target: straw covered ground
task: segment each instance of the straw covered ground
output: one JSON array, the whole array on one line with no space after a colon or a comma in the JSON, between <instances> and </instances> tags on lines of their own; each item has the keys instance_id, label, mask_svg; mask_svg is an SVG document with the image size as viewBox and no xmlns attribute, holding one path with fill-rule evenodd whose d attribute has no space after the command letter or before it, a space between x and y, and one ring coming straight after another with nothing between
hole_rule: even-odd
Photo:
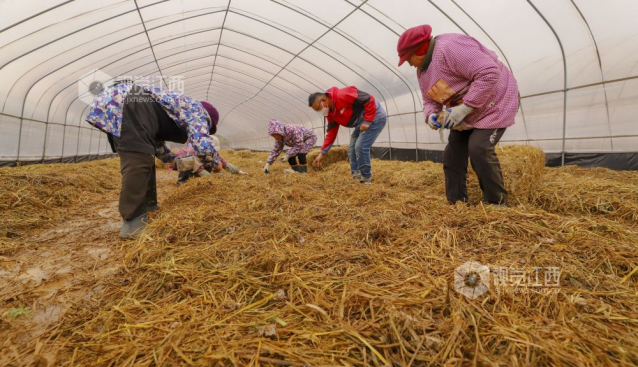
<instances>
[{"instance_id":1,"label":"straw covered ground","mask_svg":"<svg viewBox=\"0 0 638 367\"><path fill-rule=\"evenodd\" d=\"M213 365L318 366L422 366L532 366L626 366L638 364L638 222L636 217L638 173L574 168L550 169L542 167L542 153L530 147L507 147L499 151L506 180L516 199L506 208L475 204L450 206L444 198L442 166L434 163L373 161L374 184L368 187L352 181L347 162L338 161L323 170L305 175L282 175L283 163L274 164L270 176L259 173L268 154L224 151L225 158L252 174L248 177L225 174L190 181L182 187L174 187L175 174L162 173L161 210L153 215L148 229L139 240L121 243L120 271L99 280L100 292L77 302L35 342L7 348L15 357L6 364L20 366L20 359L58 366L209 366ZM470 260L490 267L486 288L474 288L476 282L459 267ZM476 203L480 195L476 182L469 182L470 195ZM473 299L463 295L469 290L487 290ZM16 305L1 299L0 308ZM14 330L0 328L0 335Z\"/></svg>"},{"instance_id":2,"label":"straw covered ground","mask_svg":"<svg viewBox=\"0 0 638 367\"><path fill-rule=\"evenodd\" d=\"M66 208L84 206L92 200L111 191L119 190L119 181L117 177L119 170L119 164L117 160L106 160L75 164L64 164L32 165L16 168L8 168L0 169L0 241L21 236L30 229L50 226L64 219Z\"/></svg>"}]
</instances>

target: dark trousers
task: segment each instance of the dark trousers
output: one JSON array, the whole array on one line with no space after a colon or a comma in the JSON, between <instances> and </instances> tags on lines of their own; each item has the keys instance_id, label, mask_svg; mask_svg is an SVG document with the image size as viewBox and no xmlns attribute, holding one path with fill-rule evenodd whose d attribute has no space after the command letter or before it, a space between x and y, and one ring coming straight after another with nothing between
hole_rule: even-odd
<instances>
[{"instance_id":1,"label":"dark trousers","mask_svg":"<svg viewBox=\"0 0 638 367\"><path fill-rule=\"evenodd\" d=\"M505 204L507 200L507 192L504 186L502 173L499 161L494 149L506 129L477 129L461 131L450 131L449 142L444 151L443 158L446 192L447 199L452 205L458 201L467 202L468 198L466 185L468 157L478 178L484 201L493 204Z\"/></svg>"},{"instance_id":2,"label":"dark trousers","mask_svg":"<svg viewBox=\"0 0 638 367\"><path fill-rule=\"evenodd\" d=\"M184 142L186 137L185 133L181 131L160 105L135 85L127 97L123 106L123 114L120 138L109 137L120 157L122 180L122 186L119 201L119 210L123 219L130 220L138 217L148 212L149 208L157 206L156 176L155 167L155 145L165 140Z\"/></svg>"},{"instance_id":3,"label":"dark trousers","mask_svg":"<svg viewBox=\"0 0 638 367\"><path fill-rule=\"evenodd\" d=\"M122 187L119 200L119 210L123 219L130 220L138 217L148 212L148 209L157 205L157 197L155 171L155 159L152 155L136 152L119 151L122 179Z\"/></svg>"},{"instance_id":4,"label":"dark trousers","mask_svg":"<svg viewBox=\"0 0 638 367\"><path fill-rule=\"evenodd\" d=\"M294 157L290 157L288 160L289 165L292 166L296 166L297 164L297 157L299 160L299 164L304 165L308 164L307 163L307 161L306 154L302 153L301 153Z\"/></svg>"}]
</instances>

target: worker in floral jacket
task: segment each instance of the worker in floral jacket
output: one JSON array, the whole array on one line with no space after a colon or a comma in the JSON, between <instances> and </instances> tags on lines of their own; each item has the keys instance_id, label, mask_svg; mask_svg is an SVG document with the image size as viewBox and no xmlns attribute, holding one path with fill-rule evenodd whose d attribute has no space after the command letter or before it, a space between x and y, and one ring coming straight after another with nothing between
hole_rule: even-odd
<instances>
[{"instance_id":1,"label":"worker in floral jacket","mask_svg":"<svg viewBox=\"0 0 638 367\"><path fill-rule=\"evenodd\" d=\"M194 164L190 161L182 162L176 161L176 156L165 146L164 141L183 143L189 140L197 154L199 161L215 170L221 170L220 161L209 134L211 126L215 126L210 117L214 115L219 116L211 105L205 102L198 102L184 95L164 90L156 87L123 82L107 88L95 97L86 119L91 124L106 133L113 148L119 153L122 177L122 185L119 202L119 210L124 221L119 236L124 239L130 239L138 236L148 223L147 212L158 209L155 184L155 156L166 163L174 163L185 170L193 169Z\"/></svg>"},{"instance_id":2,"label":"worker in floral jacket","mask_svg":"<svg viewBox=\"0 0 638 367\"><path fill-rule=\"evenodd\" d=\"M314 146L317 140L317 137L313 130L299 125L290 125L282 123L273 118L269 123L268 132L275 140L274 146L270 154L264 167L264 173L269 173L270 165L274 163L283 150L284 146L291 147L281 160L287 161L293 171L300 173L308 173L306 156Z\"/></svg>"},{"instance_id":3,"label":"worker in floral jacket","mask_svg":"<svg viewBox=\"0 0 638 367\"><path fill-rule=\"evenodd\" d=\"M443 159L447 200L451 203L468 201L466 184L468 157L478 178L485 203L505 205L507 197L500 165L494 148L508 127L514 124L518 108L518 85L513 75L494 53L472 37L461 34L442 34L436 37L431 37L432 28L427 24L406 30L400 37L397 47L400 60L399 66L406 61L417 70L417 76L423 98L424 114L427 124L433 129L450 128L449 141L444 151Z\"/></svg>"}]
</instances>

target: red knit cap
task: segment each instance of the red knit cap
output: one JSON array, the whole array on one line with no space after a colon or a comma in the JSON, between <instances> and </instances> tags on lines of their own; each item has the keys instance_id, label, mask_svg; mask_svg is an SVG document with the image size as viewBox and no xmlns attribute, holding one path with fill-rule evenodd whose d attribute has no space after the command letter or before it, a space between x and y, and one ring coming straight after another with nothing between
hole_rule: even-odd
<instances>
[{"instance_id":1,"label":"red knit cap","mask_svg":"<svg viewBox=\"0 0 638 367\"><path fill-rule=\"evenodd\" d=\"M400 36L397 46L397 51L400 59L398 65L401 66L412 54L416 52L420 55L424 54L431 39L431 35L432 29L430 25L422 25L420 26L414 27L407 30Z\"/></svg>"}]
</instances>

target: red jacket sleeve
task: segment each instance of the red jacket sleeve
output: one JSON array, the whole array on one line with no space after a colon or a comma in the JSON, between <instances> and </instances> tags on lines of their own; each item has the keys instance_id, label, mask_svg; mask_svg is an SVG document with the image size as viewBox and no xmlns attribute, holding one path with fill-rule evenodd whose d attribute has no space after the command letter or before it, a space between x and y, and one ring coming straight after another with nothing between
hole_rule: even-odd
<instances>
[{"instance_id":1,"label":"red jacket sleeve","mask_svg":"<svg viewBox=\"0 0 638 367\"><path fill-rule=\"evenodd\" d=\"M369 100L368 102L364 104L364 121L372 123L376 114L376 110L377 111L375 98L373 96L369 96Z\"/></svg>"},{"instance_id":2,"label":"red jacket sleeve","mask_svg":"<svg viewBox=\"0 0 638 367\"><path fill-rule=\"evenodd\" d=\"M336 139L339 129L339 123L338 125L335 121L329 123L327 128L328 128L323 144L321 148L322 153L327 154L331 147L334 143Z\"/></svg>"}]
</instances>

